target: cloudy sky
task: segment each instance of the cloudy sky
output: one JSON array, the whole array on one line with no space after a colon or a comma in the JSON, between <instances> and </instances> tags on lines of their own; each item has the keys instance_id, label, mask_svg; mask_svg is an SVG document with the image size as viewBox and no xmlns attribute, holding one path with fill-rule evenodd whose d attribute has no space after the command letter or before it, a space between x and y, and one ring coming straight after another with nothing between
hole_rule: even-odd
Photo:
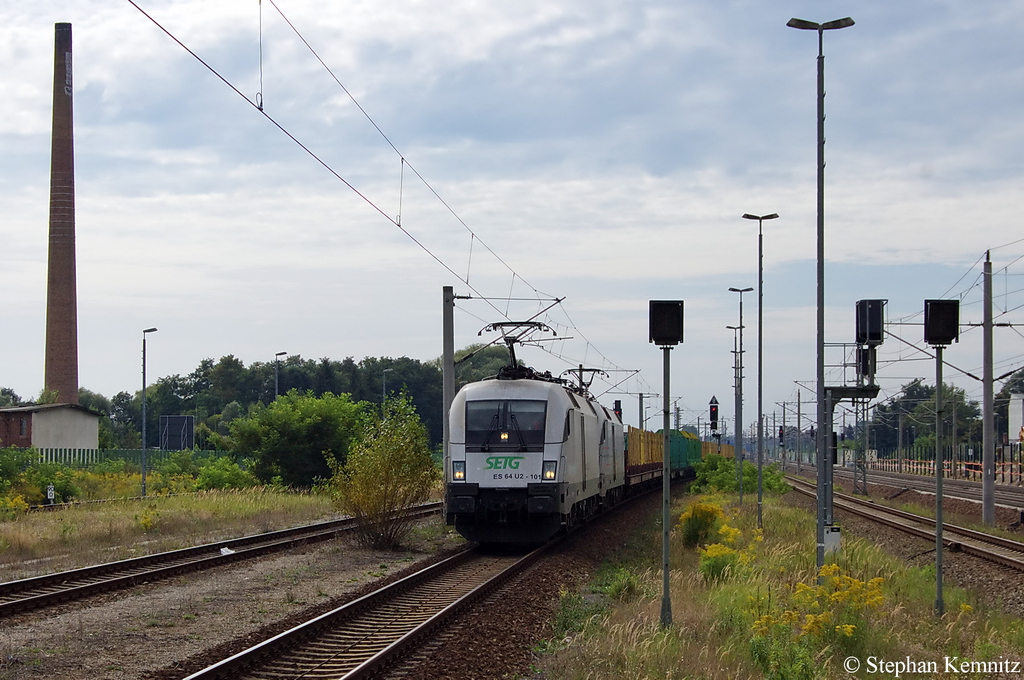
<instances>
[{"instance_id":1,"label":"cloudy sky","mask_svg":"<svg viewBox=\"0 0 1024 680\"><path fill-rule=\"evenodd\" d=\"M979 258L992 248L1001 323L1021 320L1024 152L1024 4L1003 1L669 0L368 1L136 0L137 4L220 75L220 79L126 0L39 0L0 7L0 285L3 289L0 383L31 399L42 389L51 95L54 22L73 23L80 384L106 395L139 389L141 329L150 327L148 375L188 374L205 357L267 362L280 350L306 357L439 356L442 286L479 299L458 302L455 344L468 345L487 322L534 315L554 296L566 299L544 316L564 340L520 353L531 365L557 373L580 363L608 369L602 400L624 399L627 422L637 422L636 392L661 392L661 353L647 342L647 300L685 299L686 342L672 353L672 398L692 422L714 394L732 418L733 346L739 299L727 288L757 286L757 229L742 213L780 213L764 226L764 403L768 414L797 399L797 381L813 389L815 322L815 33L785 27L791 16L821 22L852 15L856 26L826 33L827 342L852 342L856 299L887 298L891 333L920 345L923 299L963 296L962 322L980 323ZM918 375L934 382L934 363L891 336L881 350L883 395ZM744 295L746 421L756 418L756 293ZM1024 364L1024 337L1011 327L996 332L997 374ZM980 375L980 331L965 329L964 341L946 351L949 362ZM945 375L980 399L980 384L947 368Z\"/></svg>"}]
</instances>

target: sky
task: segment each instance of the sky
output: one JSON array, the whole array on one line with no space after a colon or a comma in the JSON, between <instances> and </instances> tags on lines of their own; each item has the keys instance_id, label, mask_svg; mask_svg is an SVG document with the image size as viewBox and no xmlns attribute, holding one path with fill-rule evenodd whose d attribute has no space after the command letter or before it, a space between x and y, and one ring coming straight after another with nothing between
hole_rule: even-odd
<instances>
[{"instance_id":1,"label":"sky","mask_svg":"<svg viewBox=\"0 0 1024 680\"><path fill-rule=\"evenodd\" d=\"M441 288L453 285L457 296L456 347L494 339L487 323L542 314L558 338L518 352L527 363L556 374L583 363L607 372L593 384L603 403L622 399L627 423L638 424L638 393L659 395L648 415L656 425L662 391L662 351L647 342L649 299L685 300L685 342L671 352L671 399L685 424L706 418L708 400L716 396L723 421L734 418L734 346L740 299L729 287L756 289L744 295L744 421L756 420L758 229L743 213L781 215L764 224L762 363L764 412L792 415L800 393L806 419L814 390L816 307L816 34L786 27L791 16L817 22L852 16L855 26L824 34L826 98L826 343L853 343L855 301L886 298L889 336L880 351L881 399L919 376L934 385L934 361L899 339L921 346L924 299L959 298L964 338L945 352L951 366L981 376L979 262L991 250L999 323L1023 322L1021 205L1024 167L1024 4L999 1L689 0L349 1L265 0L41 0L0 6L0 319L0 385L34 399L43 387L50 128L54 22L73 24L80 385L108 396L141 388L141 330L157 326L146 342L149 379L192 372L201 360L233 354L247 364L272 361L277 351L309 358L411 357L425 361L441 355ZM1024 365L1024 334L1006 325L995 336L996 375ZM945 377L980 401L981 383L947 366ZM826 364L842 363L842 347L826 351ZM829 381L846 382L842 369L830 369Z\"/></svg>"}]
</instances>

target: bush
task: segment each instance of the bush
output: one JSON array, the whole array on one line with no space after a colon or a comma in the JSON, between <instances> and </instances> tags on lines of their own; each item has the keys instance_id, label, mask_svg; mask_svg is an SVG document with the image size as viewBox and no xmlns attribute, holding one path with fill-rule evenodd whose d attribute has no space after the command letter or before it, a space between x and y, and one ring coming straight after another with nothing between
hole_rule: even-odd
<instances>
[{"instance_id":1,"label":"bush","mask_svg":"<svg viewBox=\"0 0 1024 680\"><path fill-rule=\"evenodd\" d=\"M230 458L225 456L208 461L199 470L197 486L201 490L226 489L240 489L249 488L257 485L257 480L251 473L243 469L234 461Z\"/></svg>"},{"instance_id":2,"label":"bush","mask_svg":"<svg viewBox=\"0 0 1024 680\"><path fill-rule=\"evenodd\" d=\"M29 505L21 495L11 494L0 495L0 520L11 520L20 514L28 511Z\"/></svg>"},{"instance_id":3,"label":"bush","mask_svg":"<svg viewBox=\"0 0 1024 680\"><path fill-rule=\"evenodd\" d=\"M34 449L27 449L15 447L0 448L0 493L4 493L23 480L23 475L33 462L37 461L39 457L38 451Z\"/></svg>"},{"instance_id":4,"label":"bush","mask_svg":"<svg viewBox=\"0 0 1024 680\"><path fill-rule=\"evenodd\" d=\"M427 433L407 395L403 392L399 397L387 399L381 407L381 414L372 414L362 440L352 445L345 463L331 462L335 472L330 484L333 499L340 510L358 519L357 535L360 542L375 549L396 547L412 528L412 522L403 512L406 508L425 501L439 480L439 472L430 454Z\"/></svg>"},{"instance_id":5,"label":"bush","mask_svg":"<svg viewBox=\"0 0 1024 680\"><path fill-rule=\"evenodd\" d=\"M176 476L181 475L187 475L191 477L197 477L200 470L200 466L194 458L194 451L190 449L170 452L166 458L157 462L153 467L154 470L166 475Z\"/></svg>"},{"instance_id":6,"label":"bush","mask_svg":"<svg viewBox=\"0 0 1024 680\"><path fill-rule=\"evenodd\" d=\"M736 461L711 453L695 467L696 478L690 489L695 493L716 492L738 492ZM762 476L763 480L762 487L767 493L783 493L789 489L781 473L773 465L763 466ZM750 493L757 489L757 466L747 458L743 462L743 486L745 492Z\"/></svg>"},{"instance_id":7,"label":"bush","mask_svg":"<svg viewBox=\"0 0 1024 680\"><path fill-rule=\"evenodd\" d=\"M80 496L81 492L75 482L75 475L72 469L60 463L52 462L44 462L32 466L23 474L24 482L22 488L28 502L33 503L46 503L45 490L51 483L54 487L54 503L67 502Z\"/></svg>"},{"instance_id":8,"label":"bush","mask_svg":"<svg viewBox=\"0 0 1024 680\"><path fill-rule=\"evenodd\" d=\"M714 543L700 550L700 558L698 570L705 580L709 582L722 580L736 574L741 562L739 551L719 543Z\"/></svg>"},{"instance_id":9,"label":"bush","mask_svg":"<svg viewBox=\"0 0 1024 680\"><path fill-rule=\"evenodd\" d=\"M683 545L688 548L694 548L707 542L713 533L717 533L716 524L722 519L723 515L721 507L711 502L696 502L687 507L680 517L679 524Z\"/></svg>"},{"instance_id":10,"label":"bush","mask_svg":"<svg viewBox=\"0 0 1024 680\"><path fill-rule=\"evenodd\" d=\"M334 395L328 392L317 398L310 392L304 394L291 390L267 406L255 405L247 416L234 419L230 422L231 443L236 459L251 459L253 463L252 473L261 481L270 482L276 477L280 477L284 484L296 487L311 487L317 480L329 477L332 471L328 464L329 456L342 463L346 460L350 442L358 436L364 416L365 404L352 402L348 394Z\"/></svg>"}]
</instances>

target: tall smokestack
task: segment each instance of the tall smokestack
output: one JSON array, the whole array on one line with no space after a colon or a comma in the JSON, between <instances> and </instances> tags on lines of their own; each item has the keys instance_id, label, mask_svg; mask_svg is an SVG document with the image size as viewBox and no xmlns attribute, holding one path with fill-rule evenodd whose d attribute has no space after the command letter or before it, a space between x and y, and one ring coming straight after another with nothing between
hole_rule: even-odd
<instances>
[{"instance_id":1,"label":"tall smokestack","mask_svg":"<svg viewBox=\"0 0 1024 680\"><path fill-rule=\"evenodd\" d=\"M45 374L44 389L55 392L59 403L78 403L78 364L74 181L72 58L71 23L56 23L55 28L55 44L52 128L46 330Z\"/></svg>"}]
</instances>

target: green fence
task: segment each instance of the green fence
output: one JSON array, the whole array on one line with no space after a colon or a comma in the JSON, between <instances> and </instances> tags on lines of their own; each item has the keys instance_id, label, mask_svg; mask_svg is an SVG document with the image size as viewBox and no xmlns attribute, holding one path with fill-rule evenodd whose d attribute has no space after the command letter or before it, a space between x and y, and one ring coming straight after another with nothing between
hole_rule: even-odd
<instances>
[{"instance_id":1,"label":"green fence","mask_svg":"<svg viewBox=\"0 0 1024 680\"><path fill-rule=\"evenodd\" d=\"M54 462L75 467L86 467L110 460L123 460L141 466L143 450L139 449L83 449L61 448L38 449L41 462ZM156 449L150 449L145 452L147 457L147 467L151 467L155 464L164 460L176 451ZM226 454L222 451L192 450L194 459L204 459Z\"/></svg>"}]
</instances>

